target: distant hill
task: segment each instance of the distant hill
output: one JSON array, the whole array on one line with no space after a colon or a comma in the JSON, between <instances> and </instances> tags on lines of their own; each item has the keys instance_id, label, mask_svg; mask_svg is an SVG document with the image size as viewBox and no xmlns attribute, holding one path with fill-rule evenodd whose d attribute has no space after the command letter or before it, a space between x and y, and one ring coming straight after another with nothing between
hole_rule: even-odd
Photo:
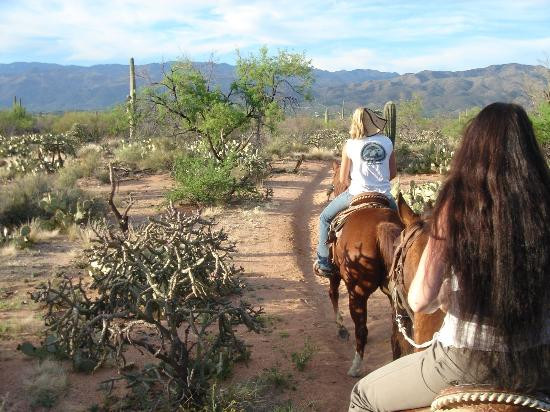
<instances>
[{"instance_id":1,"label":"distant hill","mask_svg":"<svg viewBox=\"0 0 550 412\"><path fill-rule=\"evenodd\" d=\"M414 74L403 74L365 69L332 72L321 70L314 70L315 80L313 91L315 99L314 103L304 103L304 109L319 110L325 106L335 109L345 101L346 109L361 105L381 106L388 100L410 99L415 93L422 96L427 114L458 112L472 106L482 106L494 101L514 101L524 105L529 103L525 90L530 87L535 88L542 87L546 81L544 67L515 64L506 64L459 72L444 71L424 71ZM75 110L102 110L124 101L128 92L128 66L119 64L97 65L88 67L39 63L0 64L0 108L11 107L14 95L20 98L27 109L34 112L49 112ZM222 63L211 66L205 63L195 63L200 70L212 70L213 80L226 90L234 77L234 66ZM170 64L163 65L154 63L136 66L139 87L162 78L163 66L166 70Z\"/></svg>"}]
</instances>

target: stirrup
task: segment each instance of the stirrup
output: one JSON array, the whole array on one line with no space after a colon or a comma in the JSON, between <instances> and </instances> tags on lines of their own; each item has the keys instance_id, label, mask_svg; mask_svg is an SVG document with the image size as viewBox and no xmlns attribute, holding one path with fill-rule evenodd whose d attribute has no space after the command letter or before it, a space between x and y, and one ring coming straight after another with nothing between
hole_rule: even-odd
<instances>
[{"instance_id":1,"label":"stirrup","mask_svg":"<svg viewBox=\"0 0 550 412\"><path fill-rule=\"evenodd\" d=\"M329 279L333 277L335 273L335 271L330 269L325 269L321 268L318 260L316 260L313 265L313 270L314 274L320 277L328 278Z\"/></svg>"}]
</instances>

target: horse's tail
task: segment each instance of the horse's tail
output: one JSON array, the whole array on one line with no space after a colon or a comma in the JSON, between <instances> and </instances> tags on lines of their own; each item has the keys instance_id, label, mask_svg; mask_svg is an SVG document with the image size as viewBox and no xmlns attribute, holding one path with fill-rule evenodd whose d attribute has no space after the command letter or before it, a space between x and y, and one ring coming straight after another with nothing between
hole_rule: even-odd
<instances>
[{"instance_id":1,"label":"horse's tail","mask_svg":"<svg viewBox=\"0 0 550 412\"><path fill-rule=\"evenodd\" d=\"M377 242L380 254L382 256L386 270L388 274L392 265L394 253L396 248L396 240L399 236L403 228L395 222L380 222L377 227Z\"/></svg>"}]
</instances>

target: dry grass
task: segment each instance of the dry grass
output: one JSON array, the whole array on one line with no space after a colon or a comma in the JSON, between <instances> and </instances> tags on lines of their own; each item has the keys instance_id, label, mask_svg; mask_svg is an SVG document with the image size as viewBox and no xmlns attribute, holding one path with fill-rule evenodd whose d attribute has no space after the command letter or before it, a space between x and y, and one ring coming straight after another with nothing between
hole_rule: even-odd
<instances>
[{"instance_id":1,"label":"dry grass","mask_svg":"<svg viewBox=\"0 0 550 412\"><path fill-rule=\"evenodd\" d=\"M41 320L37 319L34 314L31 314L26 317L22 318L16 318L4 319L0 321L0 333L1 339L7 340L14 337L18 335L26 334L32 335L37 333L43 328L43 324Z\"/></svg>"},{"instance_id":2,"label":"dry grass","mask_svg":"<svg viewBox=\"0 0 550 412\"><path fill-rule=\"evenodd\" d=\"M74 223L68 227L66 231L69 241L76 241L80 242L83 247L87 248L91 247L93 240L96 236L92 228L88 226L81 227L80 225Z\"/></svg>"},{"instance_id":3,"label":"dry grass","mask_svg":"<svg viewBox=\"0 0 550 412\"><path fill-rule=\"evenodd\" d=\"M0 248L0 258L14 258L17 254L18 251L15 244L11 243L8 244Z\"/></svg>"},{"instance_id":4,"label":"dry grass","mask_svg":"<svg viewBox=\"0 0 550 412\"><path fill-rule=\"evenodd\" d=\"M66 390L68 386L68 382L66 373L61 363L53 361L45 360L37 365L30 378L25 383L25 389L27 393L32 407L41 407L50 408L54 406L60 397Z\"/></svg>"},{"instance_id":5,"label":"dry grass","mask_svg":"<svg viewBox=\"0 0 550 412\"><path fill-rule=\"evenodd\" d=\"M207 207L203 209L202 208L201 215L204 217L208 218L212 218L220 216L223 212L223 208L218 206L210 206L212 207Z\"/></svg>"},{"instance_id":6,"label":"dry grass","mask_svg":"<svg viewBox=\"0 0 550 412\"><path fill-rule=\"evenodd\" d=\"M335 159L337 158L333 150L320 148L312 148L309 152L305 153L304 154L306 160L330 160Z\"/></svg>"},{"instance_id":7,"label":"dry grass","mask_svg":"<svg viewBox=\"0 0 550 412\"><path fill-rule=\"evenodd\" d=\"M42 222L38 219L34 219L28 224L30 228L30 233L28 237L31 243L35 243L44 242L56 238L59 234L59 229L51 230L45 230L42 226Z\"/></svg>"}]
</instances>

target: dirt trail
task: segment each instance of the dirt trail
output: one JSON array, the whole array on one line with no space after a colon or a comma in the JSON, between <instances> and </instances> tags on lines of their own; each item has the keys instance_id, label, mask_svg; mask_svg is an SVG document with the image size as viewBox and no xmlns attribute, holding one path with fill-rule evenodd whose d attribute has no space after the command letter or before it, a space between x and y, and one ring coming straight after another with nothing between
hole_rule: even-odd
<instances>
[{"instance_id":1,"label":"dirt trail","mask_svg":"<svg viewBox=\"0 0 550 412\"><path fill-rule=\"evenodd\" d=\"M246 339L253 344L251 362L248 368L236 371L236 379L257 374L275 365L281 370L291 373L297 390L286 394L295 406L304 410L335 411L347 410L350 391L357 380L346 375L354 354L353 328L348 309L347 291L341 286L340 307L351 335L350 341L342 341L337 338L337 330L328 294L328 281L315 276L311 269L317 235L317 223L319 214L326 203L326 190L330 182L330 166L323 162L307 162L298 175L283 175L274 177L270 182L274 190L274 198L264 211L258 211L256 221L260 230L254 231L248 239L242 232L244 228L229 230L235 239L240 239L238 261L246 270L257 302L265 308L267 313L279 320L274 322L274 331L268 336L250 336ZM369 300L368 315L369 339L366 350L365 370L370 371L388 362L391 358L389 338L391 326L390 309L387 298L377 291ZM292 363L291 354L303 350L306 338L319 349L303 372L297 371ZM224 216L220 221L227 221Z\"/></svg>"}]
</instances>

